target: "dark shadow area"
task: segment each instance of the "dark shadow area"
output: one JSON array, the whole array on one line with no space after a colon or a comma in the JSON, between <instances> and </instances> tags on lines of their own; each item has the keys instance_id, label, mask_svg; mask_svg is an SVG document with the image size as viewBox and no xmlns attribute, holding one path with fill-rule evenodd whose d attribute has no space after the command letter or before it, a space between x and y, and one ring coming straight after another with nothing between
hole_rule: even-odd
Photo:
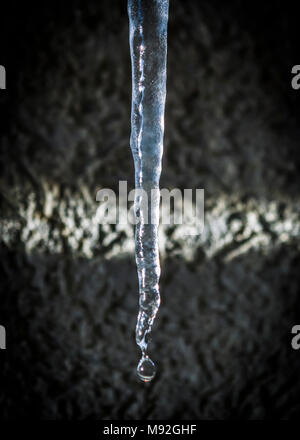
<instances>
[{"instance_id":1,"label":"dark shadow area","mask_svg":"<svg viewBox=\"0 0 300 440\"><path fill-rule=\"evenodd\" d=\"M137 349L134 344L134 329L137 304L137 285L135 267L131 259L105 261L80 258L66 258L61 255L29 255L1 247L1 275L3 292L1 296L1 321L6 324L8 337L6 353L1 352L1 413L3 418L83 419L90 418L146 418L153 419L176 418L243 418L290 418L299 416L299 355L290 348L291 336L288 329L299 315L299 256L296 248L284 246L271 255L264 255L253 252L227 264L216 259L190 268L183 260L164 261L162 283L163 301L155 329L152 347L153 355L159 366L158 375L153 384L146 386L137 381L134 370L138 357ZM277 268L285 268L285 274Z\"/></svg>"},{"instance_id":2,"label":"dark shadow area","mask_svg":"<svg viewBox=\"0 0 300 440\"><path fill-rule=\"evenodd\" d=\"M166 115L165 151L162 185L169 187L205 188L207 197L227 193L272 198L298 195L299 155L299 116L298 93L291 88L291 68L297 61L297 16L289 2L252 2L232 1L220 7L219 2L177 1L171 2L168 47L168 89ZM119 180L129 180L133 185L133 165L129 148L131 83L128 38L128 21L124 1L84 2L75 0L71 6L54 1L37 6L28 1L23 7L12 2L2 20L0 62L6 65L8 90L0 95L2 134L1 147L2 181L5 189L29 181L38 188L41 178L62 185L77 186L85 183L93 192L97 183L115 189Z\"/></svg>"}]
</instances>

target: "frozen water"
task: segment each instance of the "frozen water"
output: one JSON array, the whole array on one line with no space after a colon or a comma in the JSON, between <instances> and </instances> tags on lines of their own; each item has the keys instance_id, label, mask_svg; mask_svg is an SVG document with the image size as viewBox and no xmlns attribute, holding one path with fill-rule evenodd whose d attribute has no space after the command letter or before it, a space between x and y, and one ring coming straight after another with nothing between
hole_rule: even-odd
<instances>
[{"instance_id":1,"label":"frozen water","mask_svg":"<svg viewBox=\"0 0 300 440\"><path fill-rule=\"evenodd\" d=\"M135 165L135 185L137 190L135 198L136 232L136 260L139 283L139 311L136 329L136 340L142 352L142 357L138 369L145 360L153 364L146 354L152 325L160 304L159 280L160 274L160 268L158 244L159 200L159 183L163 150L164 114L166 91L167 28L169 0L128 0L128 9L130 32L130 46L132 69L132 95L131 138L130 143Z\"/></svg>"}]
</instances>

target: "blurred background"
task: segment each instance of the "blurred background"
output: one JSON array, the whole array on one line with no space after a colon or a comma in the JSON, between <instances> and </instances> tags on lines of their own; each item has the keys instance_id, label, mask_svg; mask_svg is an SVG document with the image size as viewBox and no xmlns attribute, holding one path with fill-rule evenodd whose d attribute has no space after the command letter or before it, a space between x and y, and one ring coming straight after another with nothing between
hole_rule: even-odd
<instances>
[{"instance_id":1,"label":"blurred background","mask_svg":"<svg viewBox=\"0 0 300 440\"><path fill-rule=\"evenodd\" d=\"M97 190L104 187L117 190L120 179L128 181L128 190L134 187L134 171L130 148L131 71L129 54L127 6L125 0L59 2L46 0L38 5L10 1L1 14L0 39L0 62L7 70L7 90L0 92L1 166L0 189L0 266L1 288L0 324L7 328L7 350L0 350L0 413L2 419L259 419L297 418L300 413L300 353L291 349L291 327L300 323L300 261L299 246L300 212L299 93L291 88L291 67L299 62L296 12L288 1L247 2L239 0L222 3L215 1L171 0L168 43L168 68L164 158L161 186L165 188L205 188L205 232L200 236L185 238L177 226L162 228L160 241L162 269L161 286L162 304L154 326L151 356L159 368L154 382L146 385L138 381L135 371L140 354L135 343L135 326L138 307L138 291L132 227L99 225L95 219Z\"/></svg>"}]
</instances>

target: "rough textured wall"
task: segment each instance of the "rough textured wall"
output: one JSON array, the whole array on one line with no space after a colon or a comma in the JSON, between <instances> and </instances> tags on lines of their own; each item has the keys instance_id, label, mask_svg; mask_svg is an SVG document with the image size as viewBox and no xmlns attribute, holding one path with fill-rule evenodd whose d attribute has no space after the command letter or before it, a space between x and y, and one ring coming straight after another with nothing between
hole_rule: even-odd
<instances>
[{"instance_id":1,"label":"rough textured wall","mask_svg":"<svg viewBox=\"0 0 300 440\"><path fill-rule=\"evenodd\" d=\"M74 2L72 7L46 1L39 9L10 10L1 29L10 44L2 42L0 63L7 66L8 90L1 94L1 224L1 299L0 322L7 330L7 351L1 351L1 378L0 405L2 418L84 419L89 418L163 419L168 418L289 418L299 416L299 354L290 348L290 328L299 322L300 303L299 296L299 173L300 167L297 95L290 87L290 69L296 62L296 25L294 15L286 2L266 2L259 4L237 1L222 6L214 1L201 2L172 0L170 8L165 150L161 187L204 188L206 200L205 234L185 240L179 227L164 227L161 234L162 276L161 283L162 303L154 329L151 353L158 366L158 374L152 384L145 385L137 381L135 370L139 355L134 336L138 299L132 227L97 225L95 194L101 186L117 189L119 180L127 180L130 190L133 184L133 164L129 146L131 85L126 2Z\"/></svg>"}]
</instances>

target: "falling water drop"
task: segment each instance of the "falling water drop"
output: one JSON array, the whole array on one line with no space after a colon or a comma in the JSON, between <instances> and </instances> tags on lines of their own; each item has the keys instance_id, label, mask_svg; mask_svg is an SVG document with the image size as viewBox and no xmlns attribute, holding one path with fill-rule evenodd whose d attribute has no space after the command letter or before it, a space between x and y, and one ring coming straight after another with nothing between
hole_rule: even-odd
<instances>
[{"instance_id":1,"label":"falling water drop","mask_svg":"<svg viewBox=\"0 0 300 440\"><path fill-rule=\"evenodd\" d=\"M147 350L152 326L160 304L159 280L160 270L158 241L159 207L160 198L159 185L161 170L161 163L163 151L164 117L166 90L167 29L169 0L128 0L128 9L130 33L129 37L132 69L132 94L131 135L130 144L134 160L135 170L135 184L136 188L134 205L136 218L136 260L139 283L139 311L136 328L136 341L142 352L142 357L137 369L139 377L146 382L151 380L155 374L155 366L147 354Z\"/></svg>"},{"instance_id":2,"label":"falling water drop","mask_svg":"<svg viewBox=\"0 0 300 440\"><path fill-rule=\"evenodd\" d=\"M153 362L148 356L143 354L137 368L137 373L140 379L145 382L150 382L154 377L156 373L156 368L154 363Z\"/></svg>"}]
</instances>

